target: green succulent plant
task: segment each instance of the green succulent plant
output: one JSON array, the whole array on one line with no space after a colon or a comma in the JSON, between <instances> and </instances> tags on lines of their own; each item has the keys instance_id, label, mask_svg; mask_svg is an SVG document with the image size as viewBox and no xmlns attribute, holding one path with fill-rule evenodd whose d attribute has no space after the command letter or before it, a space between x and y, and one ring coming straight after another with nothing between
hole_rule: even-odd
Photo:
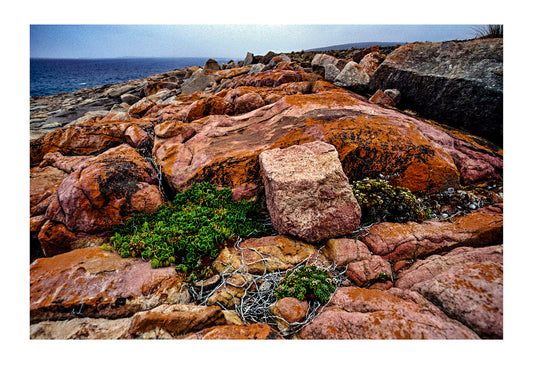
<instances>
[{"instance_id":1,"label":"green succulent plant","mask_svg":"<svg viewBox=\"0 0 533 377\"><path fill-rule=\"evenodd\" d=\"M270 231L264 223L256 219L259 205L257 202L234 201L231 197L232 191L226 188L218 189L210 183L202 182L193 186L179 194L167 204L160 206L157 212L150 214L141 214L114 228L114 235L111 239L112 246L124 257L140 257L151 261L151 268L166 267L177 262L179 271L189 272L201 266L203 257L216 258L224 241L237 236L247 237L251 235L262 236Z\"/></svg>"},{"instance_id":2,"label":"green succulent plant","mask_svg":"<svg viewBox=\"0 0 533 377\"><path fill-rule=\"evenodd\" d=\"M423 207L422 203L409 189L402 187L393 187L385 179L374 179L366 178L362 180L354 182L352 186L354 194L362 210L362 214L361 218L362 222L368 224L377 222L388 221L393 222L422 221L428 218L429 212Z\"/></svg>"},{"instance_id":3,"label":"green succulent plant","mask_svg":"<svg viewBox=\"0 0 533 377\"><path fill-rule=\"evenodd\" d=\"M330 276L328 271L314 265L307 265L289 271L285 277L280 282L274 293L275 297L279 299L286 297L294 297L302 301L307 299L316 298L320 303L324 304L328 301L330 296L336 290L336 280Z\"/></svg>"}]
</instances>

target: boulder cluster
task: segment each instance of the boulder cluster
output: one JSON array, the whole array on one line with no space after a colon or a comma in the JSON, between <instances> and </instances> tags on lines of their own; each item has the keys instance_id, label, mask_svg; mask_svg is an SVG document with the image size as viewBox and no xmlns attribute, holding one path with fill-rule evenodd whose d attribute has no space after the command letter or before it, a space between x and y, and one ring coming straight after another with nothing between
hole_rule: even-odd
<instances>
[{"instance_id":1,"label":"boulder cluster","mask_svg":"<svg viewBox=\"0 0 533 377\"><path fill-rule=\"evenodd\" d=\"M377 46L354 52L349 59L315 53L305 65L293 54L247 55L243 62L220 65L210 58L203 67L190 67L123 83L30 99L30 338L35 339L407 339L458 339L503 338L503 151L500 146L502 89L501 39L458 42L406 44L386 53ZM232 189L233 200L263 200L277 235L225 243L212 264L213 276L193 283L172 266L152 269L148 260L122 257L109 246L114 227L140 213L152 213L177 193L203 181ZM394 223L389 222L365 223L350 183L367 178L387 177L391 185L407 188L417 196L430 198L445 215L418 222ZM291 298L268 301L275 284L288 270L313 263L330 272L337 288L325 305ZM453 193L466 194L472 205L466 208L462 202L443 201Z\"/></svg>"}]
</instances>

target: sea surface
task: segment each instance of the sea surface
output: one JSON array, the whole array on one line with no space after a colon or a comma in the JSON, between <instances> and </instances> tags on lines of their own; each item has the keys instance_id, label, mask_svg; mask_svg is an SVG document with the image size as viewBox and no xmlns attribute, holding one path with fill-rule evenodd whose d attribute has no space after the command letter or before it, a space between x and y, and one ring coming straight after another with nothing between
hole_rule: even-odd
<instances>
[{"instance_id":1,"label":"sea surface","mask_svg":"<svg viewBox=\"0 0 533 377\"><path fill-rule=\"evenodd\" d=\"M203 67L208 58L201 57L183 58L128 58L106 59L30 59L30 97L40 96L73 91L83 88L117 83L144 78L151 75L161 73L192 66L199 66ZM219 64L226 63L232 59L226 58L214 58Z\"/></svg>"}]
</instances>

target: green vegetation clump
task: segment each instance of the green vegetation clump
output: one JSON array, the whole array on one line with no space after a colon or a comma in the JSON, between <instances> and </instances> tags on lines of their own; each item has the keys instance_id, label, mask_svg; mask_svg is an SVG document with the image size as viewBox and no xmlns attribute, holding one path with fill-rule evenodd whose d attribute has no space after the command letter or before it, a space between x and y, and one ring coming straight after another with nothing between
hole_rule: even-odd
<instances>
[{"instance_id":1,"label":"green vegetation clump","mask_svg":"<svg viewBox=\"0 0 533 377\"><path fill-rule=\"evenodd\" d=\"M330 296L336 289L336 280L330 276L328 271L314 265L308 265L296 269L290 270L284 278L280 282L274 293L276 298L279 299L286 297L294 297L301 301L312 298L316 298L320 303L324 304L328 301Z\"/></svg>"},{"instance_id":2,"label":"green vegetation clump","mask_svg":"<svg viewBox=\"0 0 533 377\"><path fill-rule=\"evenodd\" d=\"M177 195L173 200L159 208L157 212L150 214L141 214L114 228L115 233L111 240L113 247L124 257L140 257L151 261L152 268L165 267L173 263L178 263L178 270L188 272L201 266L203 258L216 258L220 251L220 246L228 239L239 236L246 237L251 235L262 236L268 231L267 226L257 220L258 202L232 201L232 191L226 188L217 190L216 186L206 182L202 182Z\"/></svg>"},{"instance_id":3,"label":"green vegetation clump","mask_svg":"<svg viewBox=\"0 0 533 377\"><path fill-rule=\"evenodd\" d=\"M367 178L353 183L353 192L362 210L361 220L362 224L368 224L386 221L393 222L422 221L429 218L429 211L426 211L421 201L407 188L391 186L388 181L381 179L374 179Z\"/></svg>"}]
</instances>

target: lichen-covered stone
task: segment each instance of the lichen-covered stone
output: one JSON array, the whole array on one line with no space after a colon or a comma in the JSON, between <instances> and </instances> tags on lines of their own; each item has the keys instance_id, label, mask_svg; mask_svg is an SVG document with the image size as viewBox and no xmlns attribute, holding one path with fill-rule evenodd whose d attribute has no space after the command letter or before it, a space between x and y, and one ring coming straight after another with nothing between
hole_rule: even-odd
<instances>
[{"instance_id":1,"label":"lichen-covered stone","mask_svg":"<svg viewBox=\"0 0 533 377\"><path fill-rule=\"evenodd\" d=\"M156 174L150 163L146 160L131 146L125 144L109 150L93 158L90 164L86 164L80 169L74 171L61 182L57 189L57 193L49 205L46 212L47 219L57 225L64 226L64 232L71 234L65 242L64 237L60 237L49 227L39 236L45 255L51 255L69 250L68 247L76 237L75 233L94 234L110 231L111 227L138 213L153 212L164 202L159 189Z\"/></svg>"},{"instance_id":2,"label":"lichen-covered stone","mask_svg":"<svg viewBox=\"0 0 533 377\"><path fill-rule=\"evenodd\" d=\"M352 233L359 225L361 210L354 196L335 149L332 145L318 141L284 149L271 149L260 154L259 160L264 181L267 204L274 228L281 234L289 234L302 239L307 242L314 243Z\"/></svg>"}]
</instances>

